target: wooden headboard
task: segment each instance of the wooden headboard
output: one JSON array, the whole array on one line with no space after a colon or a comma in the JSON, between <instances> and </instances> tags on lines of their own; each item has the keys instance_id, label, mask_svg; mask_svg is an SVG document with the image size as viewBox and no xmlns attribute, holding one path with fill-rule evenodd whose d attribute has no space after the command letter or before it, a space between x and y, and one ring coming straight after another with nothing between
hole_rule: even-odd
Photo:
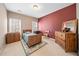
<instances>
[{"instance_id":1,"label":"wooden headboard","mask_svg":"<svg viewBox=\"0 0 79 59\"><path fill-rule=\"evenodd\" d=\"M32 30L31 29L27 29L22 31L24 32L22 33L28 32L32 32Z\"/></svg>"}]
</instances>

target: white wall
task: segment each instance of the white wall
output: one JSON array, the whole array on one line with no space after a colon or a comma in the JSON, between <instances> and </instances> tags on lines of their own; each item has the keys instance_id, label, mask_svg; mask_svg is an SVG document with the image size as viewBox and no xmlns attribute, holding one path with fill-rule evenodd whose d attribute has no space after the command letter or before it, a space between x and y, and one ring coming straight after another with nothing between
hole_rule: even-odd
<instances>
[{"instance_id":1,"label":"white wall","mask_svg":"<svg viewBox=\"0 0 79 59\"><path fill-rule=\"evenodd\" d=\"M77 17L79 20L79 4L78 2L76 6L77 12Z\"/></svg>"},{"instance_id":2,"label":"white wall","mask_svg":"<svg viewBox=\"0 0 79 59\"><path fill-rule=\"evenodd\" d=\"M7 32L7 13L4 5L2 4L0 4L0 48L2 48L5 44L5 35Z\"/></svg>"},{"instance_id":3,"label":"white wall","mask_svg":"<svg viewBox=\"0 0 79 59\"><path fill-rule=\"evenodd\" d=\"M14 18L21 19L21 31L28 29L32 29L32 21L38 20L37 19L37 18L29 16L27 16L16 13L9 11L8 11L7 15L8 13L8 18L11 18L9 17Z\"/></svg>"},{"instance_id":4,"label":"white wall","mask_svg":"<svg viewBox=\"0 0 79 59\"><path fill-rule=\"evenodd\" d=\"M77 3L76 8L77 12L76 10L77 15L76 13L77 16L78 22L78 37L79 35L79 3ZM78 38L78 56L79 54L79 36Z\"/></svg>"},{"instance_id":5,"label":"white wall","mask_svg":"<svg viewBox=\"0 0 79 59\"><path fill-rule=\"evenodd\" d=\"M77 16L78 22L78 34L79 32L79 3L77 3L76 8L77 12L76 10L77 15L76 13Z\"/></svg>"}]
</instances>

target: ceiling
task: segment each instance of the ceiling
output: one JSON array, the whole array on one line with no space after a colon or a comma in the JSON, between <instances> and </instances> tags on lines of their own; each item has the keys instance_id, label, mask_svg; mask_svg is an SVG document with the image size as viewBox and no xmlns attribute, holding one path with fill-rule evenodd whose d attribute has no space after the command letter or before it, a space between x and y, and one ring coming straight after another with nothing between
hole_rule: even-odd
<instances>
[{"instance_id":1,"label":"ceiling","mask_svg":"<svg viewBox=\"0 0 79 59\"><path fill-rule=\"evenodd\" d=\"M30 16L34 17L39 18L46 15L50 13L58 10L68 6L72 4L73 3L39 3L34 5L38 5L38 9L34 9L33 7L34 3L5 3L5 5L7 9L7 10L18 13Z\"/></svg>"}]
</instances>

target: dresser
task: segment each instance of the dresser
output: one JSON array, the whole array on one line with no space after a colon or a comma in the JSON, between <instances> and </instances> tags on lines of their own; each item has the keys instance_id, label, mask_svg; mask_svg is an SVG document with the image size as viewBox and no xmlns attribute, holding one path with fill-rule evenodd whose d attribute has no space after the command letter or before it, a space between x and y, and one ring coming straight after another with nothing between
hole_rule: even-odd
<instances>
[{"instance_id":1,"label":"dresser","mask_svg":"<svg viewBox=\"0 0 79 59\"><path fill-rule=\"evenodd\" d=\"M56 31L55 34L55 42L61 46L66 52L72 52L76 51L77 47L77 43L76 34L71 32L62 32Z\"/></svg>"},{"instance_id":2,"label":"dresser","mask_svg":"<svg viewBox=\"0 0 79 59\"><path fill-rule=\"evenodd\" d=\"M6 36L6 42L7 44L19 41L20 39L20 33L18 32L14 32L16 33L7 33Z\"/></svg>"}]
</instances>

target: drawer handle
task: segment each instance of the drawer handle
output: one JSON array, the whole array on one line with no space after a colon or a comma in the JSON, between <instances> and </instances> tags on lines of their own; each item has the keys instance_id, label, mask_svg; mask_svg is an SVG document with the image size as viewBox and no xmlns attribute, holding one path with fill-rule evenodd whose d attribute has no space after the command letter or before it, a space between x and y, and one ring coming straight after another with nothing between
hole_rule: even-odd
<instances>
[{"instance_id":1,"label":"drawer handle","mask_svg":"<svg viewBox=\"0 0 79 59\"><path fill-rule=\"evenodd\" d=\"M61 36L63 36L62 34Z\"/></svg>"}]
</instances>

